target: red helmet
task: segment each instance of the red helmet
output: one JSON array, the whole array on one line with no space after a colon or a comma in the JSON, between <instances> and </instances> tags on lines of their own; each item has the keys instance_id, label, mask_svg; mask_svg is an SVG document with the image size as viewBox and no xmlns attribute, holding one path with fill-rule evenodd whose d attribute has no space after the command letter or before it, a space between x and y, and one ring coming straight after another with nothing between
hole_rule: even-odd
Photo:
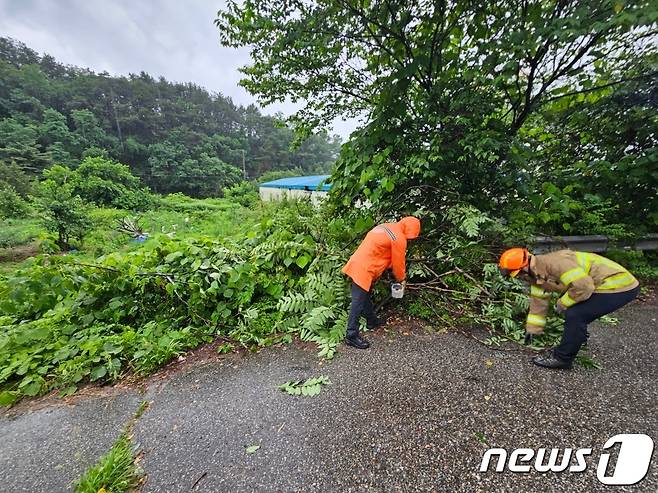
<instances>
[{"instance_id":1,"label":"red helmet","mask_svg":"<svg viewBox=\"0 0 658 493\"><path fill-rule=\"evenodd\" d=\"M509 275L514 278L519 272L522 269L528 265L530 256L528 250L524 248L512 248L505 251L501 256L499 262L499 266L503 275Z\"/></svg>"}]
</instances>

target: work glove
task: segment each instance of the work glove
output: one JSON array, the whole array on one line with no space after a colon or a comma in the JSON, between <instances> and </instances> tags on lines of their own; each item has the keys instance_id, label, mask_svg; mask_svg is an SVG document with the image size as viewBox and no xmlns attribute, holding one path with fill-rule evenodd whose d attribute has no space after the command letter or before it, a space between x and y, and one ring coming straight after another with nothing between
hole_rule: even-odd
<instances>
[{"instance_id":1,"label":"work glove","mask_svg":"<svg viewBox=\"0 0 658 493\"><path fill-rule=\"evenodd\" d=\"M530 333L526 332L525 334L524 343L526 345L532 345L532 344L534 340L534 335Z\"/></svg>"}]
</instances>

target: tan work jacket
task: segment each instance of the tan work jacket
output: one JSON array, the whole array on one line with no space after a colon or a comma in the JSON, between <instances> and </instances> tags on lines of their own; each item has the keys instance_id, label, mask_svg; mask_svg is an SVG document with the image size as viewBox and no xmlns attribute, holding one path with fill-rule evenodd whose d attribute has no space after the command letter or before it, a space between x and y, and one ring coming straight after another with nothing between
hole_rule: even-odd
<instances>
[{"instance_id":1,"label":"tan work jacket","mask_svg":"<svg viewBox=\"0 0 658 493\"><path fill-rule=\"evenodd\" d=\"M639 285L637 279L622 266L602 256L592 253L565 250L561 250L542 255L535 255L531 256L529 265L531 273L534 277L534 283L530 288L530 303L526 326L527 333L535 334L542 333L545 326L552 292L561 293L559 302L565 309L586 300L594 293L617 293L631 290Z\"/></svg>"}]
</instances>

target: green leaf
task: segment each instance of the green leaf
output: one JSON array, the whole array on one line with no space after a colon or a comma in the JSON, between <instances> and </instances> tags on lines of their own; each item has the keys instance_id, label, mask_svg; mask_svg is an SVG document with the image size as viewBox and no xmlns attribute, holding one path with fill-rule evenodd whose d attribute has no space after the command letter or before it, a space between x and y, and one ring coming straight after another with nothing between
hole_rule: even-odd
<instances>
[{"instance_id":1,"label":"green leaf","mask_svg":"<svg viewBox=\"0 0 658 493\"><path fill-rule=\"evenodd\" d=\"M181 251L175 251L165 257L165 261L166 263L170 263L177 259L178 258L183 256L183 252Z\"/></svg>"},{"instance_id":2,"label":"green leaf","mask_svg":"<svg viewBox=\"0 0 658 493\"><path fill-rule=\"evenodd\" d=\"M309 262L311 258L311 257L305 254L301 256L300 256L296 259L296 263L300 268L304 268Z\"/></svg>"},{"instance_id":3,"label":"green leaf","mask_svg":"<svg viewBox=\"0 0 658 493\"><path fill-rule=\"evenodd\" d=\"M113 344L109 342L108 342L103 345L103 350L108 353L111 354L117 354L121 352L122 348Z\"/></svg>"},{"instance_id":4,"label":"green leaf","mask_svg":"<svg viewBox=\"0 0 658 493\"><path fill-rule=\"evenodd\" d=\"M2 391L0 394L0 406L10 406L14 404L18 399L20 395L19 392L13 391Z\"/></svg>"},{"instance_id":5,"label":"green leaf","mask_svg":"<svg viewBox=\"0 0 658 493\"><path fill-rule=\"evenodd\" d=\"M260 445L253 445L246 448L246 453L248 454L252 454L256 452L260 447Z\"/></svg>"},{"instance_id":6,"label":"green leaf","mask_svg":"<svg viewBox=\"0 0 658 493\"><path fill-rule=\"evenodd\" d=\"M77 391L77 386L73 385L69 385L59 392L59 397L64 397L69 396L73 394Z\"/></svg>"},{"instance_id":7,"label":"green leaf","mask_svg":"<svg viewBox=\"0 0 658 493\"><path fill-rule=\"evenodd\" d=\"M90 380L93 381L97 380L104 377L107 373L107 368L104 366L98 366L93 369L92 370L90 374Z\"/></svg>"},{"instance_id":8,"label":"green leaf","mask_svg":"<svg viewBox=\"0 0 658 493\"><path fill-rule=\"evenodd\" d=\"M34 381L24 386L19 387L24 395L29 396L34 396L38 395L42 387L42 383L38 381Z\"/></svg>"},{"instance_id":9,"label":"green leaf","mask_svg":"<svg viewBox=\"0 0 658 493\"><path fill-rule=\"evenodd\" d=\"M288 394L297 396L301 395L309 397L317 395L321 392L321 385L331 385L330 380L324 376L318 376L320 377L310 378L305 381L298 380L296 381L290 381L276 387L288 393Z\"/></svg>"}]
</instances>

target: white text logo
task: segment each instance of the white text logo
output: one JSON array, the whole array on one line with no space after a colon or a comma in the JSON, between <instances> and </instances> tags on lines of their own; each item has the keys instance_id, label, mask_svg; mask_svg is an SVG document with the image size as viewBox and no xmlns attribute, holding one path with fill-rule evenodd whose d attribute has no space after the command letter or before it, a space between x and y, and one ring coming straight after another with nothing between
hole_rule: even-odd
<instances>
[{"instance_id":1,"label":"white text logo","mask_svg":"<svg viewBox=\"0 0 658 493\"><path fill-rule=\"evenodd\" d=\"M620 434L612 437L604 444L597 467L597 477L600 482L606 485L630 485L638 483L646 476L652 457L654 446L653 440L645 434ZM585 471L588 466L586 458L592 454L592 448L570 449L549 449L541 448L537 450L526 448L515 449L510 454L503 448L492 448L485 452L480 467L480 472L487 472L494 457L497 457L495 468L495 472L503 472L506 466L509 471L517 473L527 473L533 468L538 472L564 472L577 473ZM610 464L610 450L618 443L620 444L616 464ZM610 470L612 475L607 475Z\"/></svg>"}]
</instances>

